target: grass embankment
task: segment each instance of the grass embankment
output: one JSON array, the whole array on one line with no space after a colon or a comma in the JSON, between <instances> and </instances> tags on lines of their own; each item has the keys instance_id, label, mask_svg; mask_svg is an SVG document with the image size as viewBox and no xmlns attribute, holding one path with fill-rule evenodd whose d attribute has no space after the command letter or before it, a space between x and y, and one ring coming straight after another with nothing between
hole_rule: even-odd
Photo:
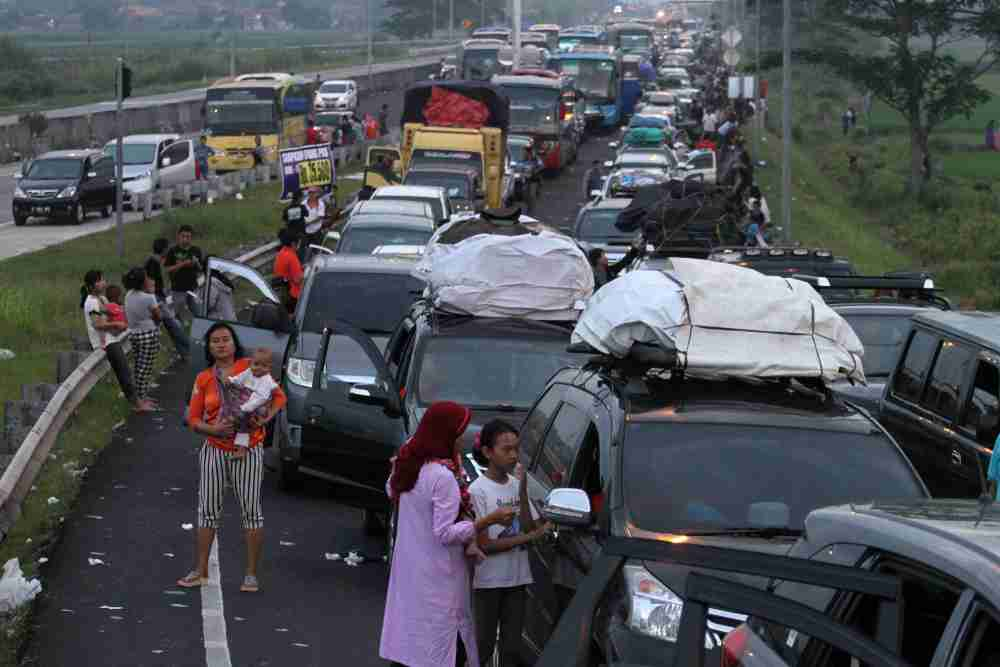
<instances>
[{"instance_id":1,"label":"grass embankment","mask_svg":"<svg viewBox=\"0 0 1000 667\"><path fill-rule=\"evenodd\" d=\"M91 268L101 268L110 282L120 284L121 275L130 267L145 261L155 238L173 238L179 225L188 224L196 229L196 243L207 253L220 254L272 240L280 224L279 186L270 184L247 191L242 201L228 200L209 205L177 210L146 222L125 226L127 260L117 258L115 230L103 232L30 254L0 261L0 347L13 349L18 356L13 360L0 362L0 401L20 398L21 384L54 380L56 350L70 349L75 339L86 335L79 305L79 287L84 273ZM48 554L58 540L61 521L75 503L82 478L78 471L94 463L101 450L109 443L111 428L129 414L110 373L89 395L53 448L52 457L43 467L11 533L0 545L0 564L11 558L18 558L27 577L37 576L40 558ZM0 627L0 667L14 667L30 631L32 605L27 605ZM355 193L361 181L342 177L338 190L342 201ZM168 337L162 336L161 355L163 362L172 349ZM60 499L50 506L49 497Z\"/></svg>"},{"instance_id":2,"label":"grass embankment","mask_svg":"<svg viewBox=\"0 0 1000 667\"><path fill-rule=\"evenodd\" d=\"M1000 154L980 149L986 120L1000 116L1000 98L995 97L969 119L954 119L932 136L930 147L935 175L918 198L905 193L909 167L909 138L900 118L883 108L874 107L871 127L866 128L863 116L847 137L841 132L840 115L849 102L861 109L859 96L841 81L812 68L799 76L795 87L792 214L794 238L807 244L824 246L850 258L863 273L881 273L892 270L921 269L932 272L943 291L969 305L987 309L1000 307L1000 270L994 266L1000 245L995 229L1000 220ZM768 166L757 171L775 217L780 218L781 203L780 180L780 93L769 99L769 135L762 151ZM1000 75L988 75L982 83L1000 94ZM857 155L859 168L851 170L848 155ZM777 82L781 77L773 72L769 79Z\"/></svg>"}]
</instances>

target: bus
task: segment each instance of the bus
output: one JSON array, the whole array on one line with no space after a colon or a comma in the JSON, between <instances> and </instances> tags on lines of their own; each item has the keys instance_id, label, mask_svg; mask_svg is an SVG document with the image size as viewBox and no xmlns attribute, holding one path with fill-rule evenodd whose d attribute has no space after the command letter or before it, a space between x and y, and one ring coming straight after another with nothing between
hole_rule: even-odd
<instances>
[{"instance_id":1,"label":"bus","mask_svg":"<svg viewBox=\"0 0 1000 667\"><path fill-rule=\"evenodd\" d=\"M584 29L567 29L560 32L558 43L558 52L567 52L579 46L599 46L605 43L605 34L596 29Z\"/></svg>"},{"instance_id":2,"label":"bus","mask_svg":"<svg viewBox=\"0 0 1000 667\"><path fill-rule=\"evenodd\" d=\"M571 90L570 81L565 77L552 73L550 77L533 74L517 74L494 76L491 82L509 98L509 131L513 134L526 135L534 138L536 148L545 168L558 171L576 158L577 142L572 109L564 104L565 95Z\"/></svg>"},{"instance_id":3,"label":"bus","mask_svg":"<svg viewBox=\"0 0 1000 667\"><path fill-rule=\"evenodd\" d=\"M588 127L601 127L608 129L618 126L623 120L622 67L622 55L608 47L595 47L587 48L578 46L568 53L561 53L554 57L552 62L554 69L574 80L574 87L584 95L586 101L585 116Z\"/></svg>"},{"instance_id":4,"label":"bus","mask_svg":"<svg viewBox=\"0 0 1000 667\"><path fill-rule=\"evenodd\" d=\"M530 32L543 33L546 37L548 50L553 53L558 52L559 44L560 26L556 24L534 24L529 27Z\"/></svg>"},{"instance_id":5,"label":"bus","mask_svg":"<svg viewBox=\"0 0 1000 667\"><path fill-rule=\"evenodd\" d=\"M507 47L507 42L496 39L477 39L465 40L459 48L459 55L458 62L460 73L459 79L475 81L488 81L496 74L502 73L504 67L501 62L501 51Z\"/></svg>"},{"instance_id":6,"label":"bus","mask_svg":"<svg viewBox=\"0 0 1000 667\"><path fill-rule=\"evenodd\" d=\"M654 53L654 29L648 25L636 22L614 23L607 28L608 38L608 43L615 48L621 50L623 54Z\"/></svg>"},{"instance_id":7,"label":"bus","mask_svg":"<svg viewBox=\"0 0 1000 667\"><path fill-rule=\"evenodd\" d=\"M282 73L269 74L248 74L217 82L207 90L203 114L207 144L216 152L207 160L211 169L220 172L251 169L255 166L254 152L259 138L265 162L277 161L279 149L303 145L306 140L306 128L314 94L314 83L304 78Z\"/></svg>"}]
</instances>

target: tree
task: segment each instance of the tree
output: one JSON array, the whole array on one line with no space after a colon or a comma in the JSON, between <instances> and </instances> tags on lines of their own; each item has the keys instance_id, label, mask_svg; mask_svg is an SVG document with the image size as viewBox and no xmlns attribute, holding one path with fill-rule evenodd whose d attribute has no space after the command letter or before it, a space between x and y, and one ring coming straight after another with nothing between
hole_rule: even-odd
<instances>
[{"instance_id":1,"label":"tree","mask_svg":"<svg viewBox=\"0 0 1000 667\"><path fill-rule=\"evenodd\" d=\"M919 194L925 179L924 162L929 159L928 142L931 133L945 121L960 114L968 117L975 108L989 99L990 93L976 83L1000 58L1000 5L991 0L828 0L823 10L823 22L848 34L867 37L887 46L874 52L848 48L843 39L828 39L820 46L797 51L798 58L827 66L835 73L901 114L908 124L910 140L910 173L907 187L911 194ZM970 61L959 60L949 48L961 42L976 44L977 55Z\"/></svg>"}]
</instances>

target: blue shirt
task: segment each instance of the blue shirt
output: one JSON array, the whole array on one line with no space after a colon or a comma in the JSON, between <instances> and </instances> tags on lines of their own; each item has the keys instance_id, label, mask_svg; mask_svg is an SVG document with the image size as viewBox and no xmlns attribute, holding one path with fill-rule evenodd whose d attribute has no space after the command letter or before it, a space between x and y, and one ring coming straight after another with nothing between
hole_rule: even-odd
<instances>
[{"instance_id":1,"label":"blue shirt","mask_svg":"<svg viewBox=\"0 0 1000 667\"><path fill-rule=\"evenodd\" d=\"M1000 436L999 434L994 445L988 468L987 475L988 480L1000 482ZM996 500L1000 500L1000 484L998 484L997 492L995 498Z\"/></svg>"}]
</instances>

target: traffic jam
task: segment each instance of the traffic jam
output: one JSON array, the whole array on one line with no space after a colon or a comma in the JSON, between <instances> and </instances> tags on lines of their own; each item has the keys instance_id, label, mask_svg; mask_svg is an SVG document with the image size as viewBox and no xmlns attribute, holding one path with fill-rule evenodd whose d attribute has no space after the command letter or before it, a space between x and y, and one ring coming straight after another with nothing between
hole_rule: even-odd
<instances>
[{"instance_id":1,"label":"traffic jam","mask_svg":"<svg viewBox=\"0 0 1000 667\"><path fill-rule=\"evenodd\" d=\"M723 63L718 25L661 11L655 17L612 15L596 26L533 25L515 42L508 28L477 29L432 77L402 94L399 142L370 147L359 196L345 205L344 221L311 240L293 310L270 279L241 264L212 257L207 266L252 291L233 328L245 349L270 349L286 404L270 433L281 488L292 492L310 478L338 487L337 502L362 510L365 533L384 539L389 576L379 656L395 664L680 665L999 665L1000 661L1000 528L992 453L1000 425L1000 328L994 315L955 310L931 275L915 271L867 277L829 249L790 243L772 220L744 137L764 110L755 81L748 86ZM317 88L316 112L350 111L358 104L353 81L329 81ZM568 195L577 205L558 220L538 215L547 197ZM191 338L198 342L215 321L196 316Z\"/></svg>"}]
</instances>

